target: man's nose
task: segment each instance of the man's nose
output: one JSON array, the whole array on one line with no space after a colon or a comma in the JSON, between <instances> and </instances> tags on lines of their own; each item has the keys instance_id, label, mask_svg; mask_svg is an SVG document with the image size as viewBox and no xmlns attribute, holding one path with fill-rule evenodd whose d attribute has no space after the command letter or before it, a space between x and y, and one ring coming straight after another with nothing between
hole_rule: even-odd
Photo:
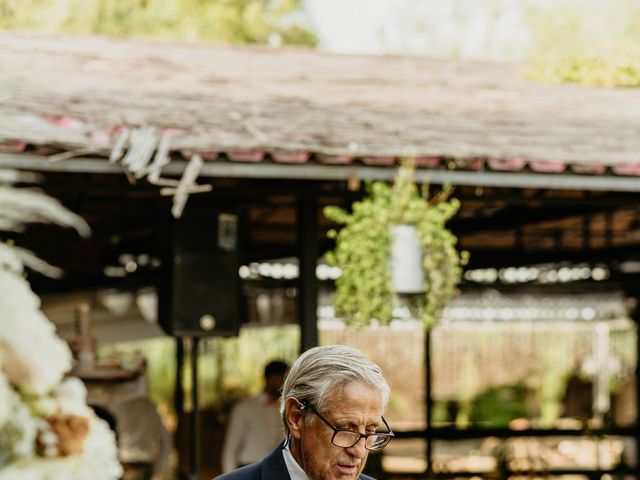
<instances>
[{"instance_id":1,"label":"man's nose","mask_svg":"<svg viewBox=\"0 0 640 480\"><path fill-rule=\"evenodd\" d=\"M347 449L351 455L357 458L363 458L367 455L367 451L365 447L365 444L366 440L363 436L362 438L360 438L356 444L351 447Z\"/></svg>"}]
</instances>

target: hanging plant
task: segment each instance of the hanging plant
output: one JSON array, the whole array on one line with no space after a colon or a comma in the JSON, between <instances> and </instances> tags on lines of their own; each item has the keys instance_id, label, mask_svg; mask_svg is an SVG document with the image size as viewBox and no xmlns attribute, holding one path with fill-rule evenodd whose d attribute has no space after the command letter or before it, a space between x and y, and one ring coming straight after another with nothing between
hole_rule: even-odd
<instances>
[{"instance_id":1,"label":"hanging plant","mask_svg":"<svg viewBox=\"0 0 640 480\"><path fill-rule=\"evenodd\" d=\"M325 256L330 265L340 267L343 273L336 281L336 291L334 301L336 314L344 318L347 325L366 326L374 319L383 324L387 324L393 319L393 307L399 304L399 294L393 289L391 277L392 227L399 225L414 226L422 258L423 282L420 293L406 296L413 317L421 319L426 328L431 328L443 308L453 296L462 271L462 265L467 262L468 252L458 252L456 248L457 238L444 225L459 209L459 201L453 198L449 199L450 188L430 198L427 186L419 190L414 179L414 168L411 162L405 162L400 168L392 186L382 182L373 182L367 186L368 194L364 199L353 204L351 212L336 206L325 207L324 213L326 217L344 226L339 230L329 230L328 237L336 239L336 248Z\"/></svg>"}]
</instances>

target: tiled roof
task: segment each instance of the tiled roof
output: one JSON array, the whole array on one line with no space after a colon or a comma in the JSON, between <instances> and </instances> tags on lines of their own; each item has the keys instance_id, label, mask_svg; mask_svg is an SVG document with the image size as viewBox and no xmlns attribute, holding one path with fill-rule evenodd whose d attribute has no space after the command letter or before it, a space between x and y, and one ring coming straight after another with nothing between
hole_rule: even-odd
<instances>
[{"instance_id":1,"label":"tiled roof","mask_svg":"<svg viewBox=\"0 0 640 480\"><path fill-rule=\"evenodd\" d=\"M591 88L571 85L540 85L518 77L519 65L434 60L423 58L331 55L302 49L228 48L197 44L82 38L1 32L0 39L0 139L1 152L63 153L62 157L84 154L107 159L123 129L152 128L158 140L166 136L172 157L199 152L206 162L389 166L405 155L417 156L420 167L476 171L527 171L531 172L640 175L640 89Z\"/></svg>"}]
</instances>

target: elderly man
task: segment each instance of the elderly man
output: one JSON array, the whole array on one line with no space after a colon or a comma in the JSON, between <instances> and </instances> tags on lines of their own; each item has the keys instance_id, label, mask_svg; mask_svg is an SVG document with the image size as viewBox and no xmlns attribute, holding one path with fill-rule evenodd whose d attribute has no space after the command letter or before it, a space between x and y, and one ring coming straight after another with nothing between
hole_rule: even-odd
<instances>
[{"instance_id":1,"label":"elderly man","mask_svg":"<svg viewBox=\"0 0 640 480\"><path fill-rule=\"evenodd\" d=\"M280 400L280 411L287 438L272 452L259 462L220 476L219 480L373 480L361 474L370 451L378 451L385 447L394 435L383 417L384 409L389 399L390 389L379 367L353 348L339 345L312 348L299 357L291 367L284 383Z\"/></svg>"}]
</instances>

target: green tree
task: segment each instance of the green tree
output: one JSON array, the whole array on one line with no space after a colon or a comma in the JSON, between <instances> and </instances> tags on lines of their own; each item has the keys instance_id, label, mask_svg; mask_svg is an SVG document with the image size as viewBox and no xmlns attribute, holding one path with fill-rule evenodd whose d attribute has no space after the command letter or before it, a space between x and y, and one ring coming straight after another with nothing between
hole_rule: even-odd
<instances>
[{"instance_id":1,"label":"green tree","mask_svg":"<svg viewBox=\"0 0 640 480\"><path fill-rule=\"evenodd\" d=\"M314 45L317 39L303 24L301 0L0 0L0 28L13 29L32 29L53 32L66 32L76 34L104 34L114 36L133 36L170 39L209 41L227 43Z\"/></svg>"},{"instance_id":2,"label":"green tree","mask_svg":"<svg viewBox=\"0 0 640 480\"><path fill-rule=\"evenodd\" d=\"M533 5L526 11L533 37L533 47L530 66L524 73L528 77L537 80L556 82L567 82L593 85L627 87L640 87L640 3L634 0L616 0L600 1L578 0L565 0L540 6Z\"/></svg>"}]
</instances>

